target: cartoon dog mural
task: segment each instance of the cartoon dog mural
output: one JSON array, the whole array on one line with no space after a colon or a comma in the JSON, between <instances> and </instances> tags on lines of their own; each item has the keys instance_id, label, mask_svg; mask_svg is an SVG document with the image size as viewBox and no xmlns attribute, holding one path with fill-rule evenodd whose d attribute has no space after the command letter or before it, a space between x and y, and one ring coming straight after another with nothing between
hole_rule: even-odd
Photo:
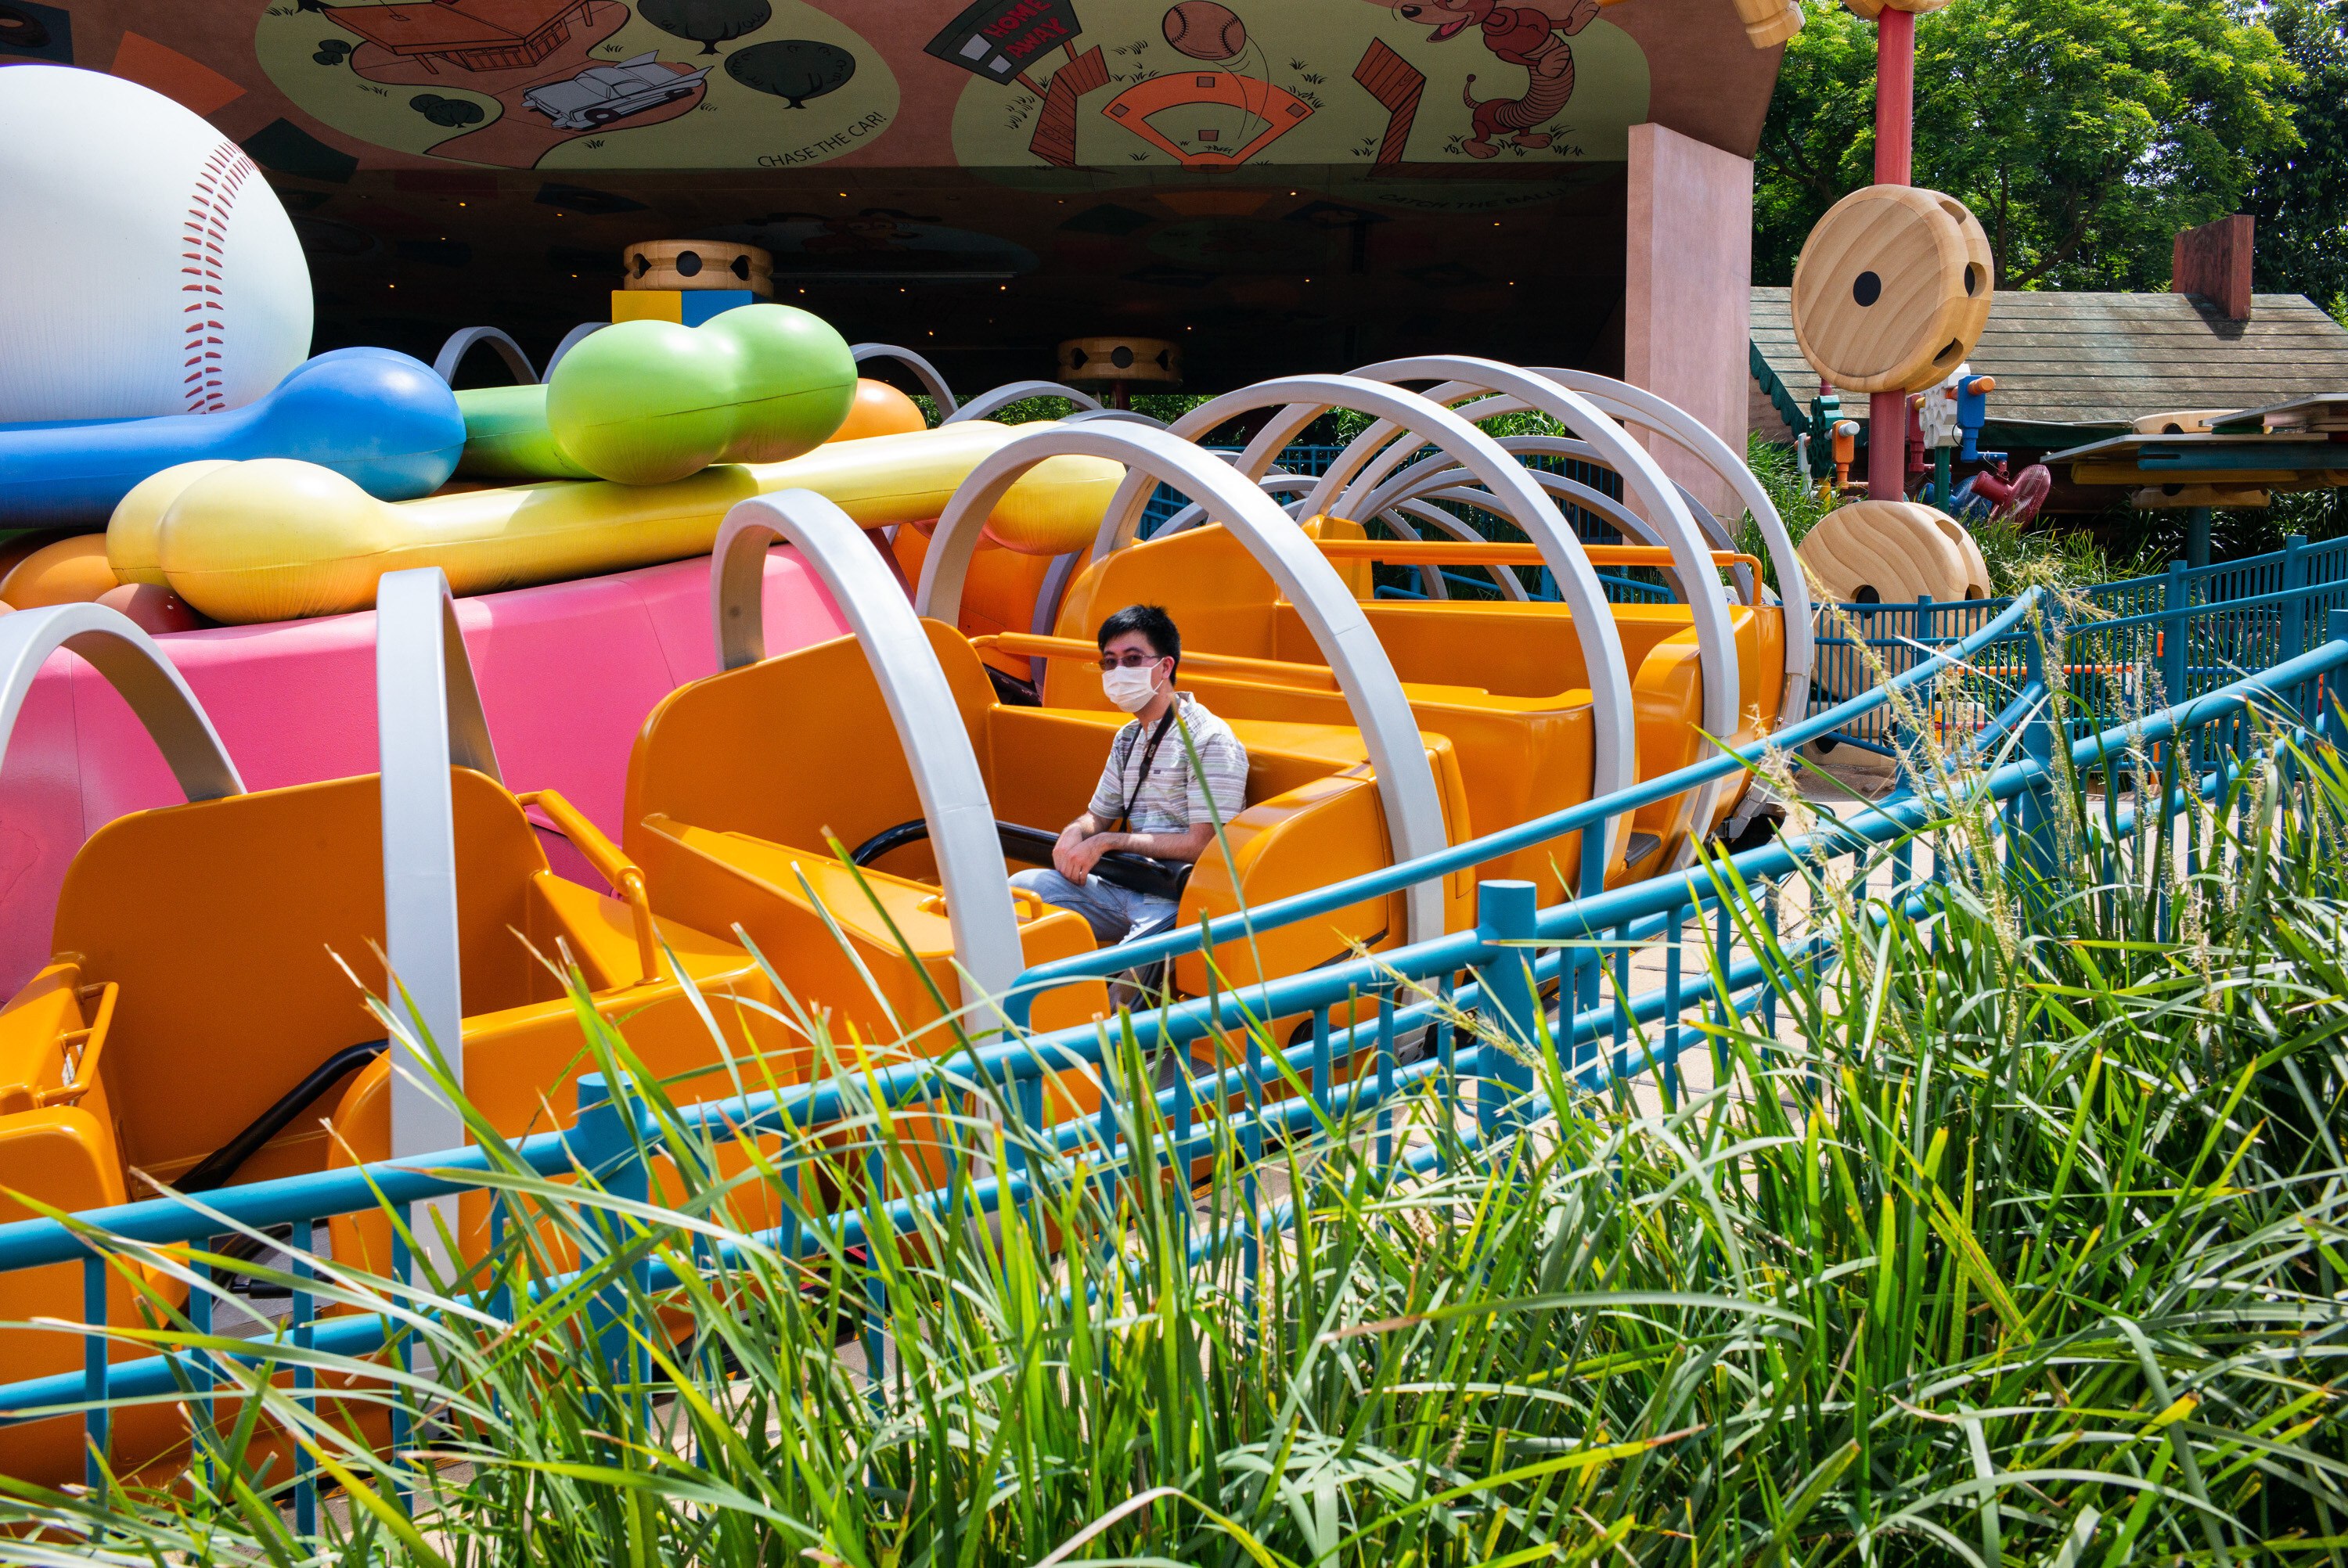
<instances>
[{"instance_id":1,"label":"cartoon dog mural","mask_svg":"<svg viewBox=\"0 0 2348 1568\"><path fill-rule=\"evenodd\" d=\"M1522 97L1478 99L1472 91L1477 76L1468 74L1462 97L1472 116L1473 132L1463 143L1463 150L1480 159L1497 156L1504 140L1529 149L1547 148L1552 137L1533 129L1562 110L1574 91L1574 61L1566 38L1580 32L1599 15L1600 0L1538 0L1532 5L1505 5L1495 0L1411 0L1394 8L1404 21L1436 24L1429 42L1443 42L1477 27L1487 47L1501 61L1527 68L1530 78Z\"/></svg>"}]
</instances>

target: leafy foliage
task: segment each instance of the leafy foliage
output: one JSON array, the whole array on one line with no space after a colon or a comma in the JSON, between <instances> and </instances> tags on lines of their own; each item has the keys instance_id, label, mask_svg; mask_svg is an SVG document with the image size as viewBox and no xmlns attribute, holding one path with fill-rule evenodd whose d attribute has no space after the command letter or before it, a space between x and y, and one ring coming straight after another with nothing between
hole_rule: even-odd
<instances>
[{"instance_id":1,"label":"leafy foliage","mask_svg":"<svg viewBox=\"0 0 2348 1568\"><path fill-rule=\"evenodd\" d=\"M773 15L767 0L637 0L638 8L646 22L675 36L703 43L702 55L718 54L717 43L743 36L766 26Z\"/></svg>"},{"instance_id":2,"label":"leafy foliage","mask_svg":"<svg viewBox=\"0 0 2348 1568\"><path fill-rule=\"evenodd\" d=\"M2288 91L2301 145L2266 160L2259 169L2245 209L2259 220L2254 274L2260 291L2304 293L2348 325L2348 0L2277 0L2262 14L2301 76Z\"/></svg>"},{"instance_id":3,"label":"leafy foliage","mask_svg":"<svg viewBox=\"0 0 2348 1568\"><path fill-rule=\"evenodd\" d=\"M1793 446L1772 442L1758 434L1748 434L1745 456L1748 467L1770 498L1796 546L1834 504L1797 467ZM1766 557L1766 552L1756 548L1761 543L1756 526L1749 515L1745 519L1745 538L1738 548Z\"/></svg>"},{"instance_id":4,"label":"leafy foliage","mask_svg":"<svg viewBox=\"0 0 2348 1568\"><path fill-rule=\"evenodd\" d=\"M429 93L417 95L410 99L410 107L436 124L454 128L479 122L485 118L485 112L479 105L469 99L448 98Z\"/></svg>"},{"instance_id":5,"label":"leafy foliage","mask_svg":"<svg viewBox=\"0 0 2348 1568\"><path fill-rule=\"evenodd\" d=\"M857 66L853 56L837 46L814 40L792 39L760 43L736 52L726 62L727 74L756 90L787 99L789 108L803 108L808 99L832 93L852 77Z\"/></svg>"},{"instance_id":6,"label":"leafy foliage","mask_svg":"<svg viewBox=\"0 0 2348 1568\"><path fill-rule=\"evenodd\" d=\"M2291 94L2301 77L2271 31L2243 8L2200 0L1962 0L1918 19L1914 180L1966 201L1989 231L1999 288L2165 289L2175 232L2237 210L2263 166L2297 144ZM1834 200L1872 181L1875 27L1828 0L1805 0L1807 25L1788 47L1758 152L1755 279L1786 283L1809 229Z\"/></svg>"}]
</instances>

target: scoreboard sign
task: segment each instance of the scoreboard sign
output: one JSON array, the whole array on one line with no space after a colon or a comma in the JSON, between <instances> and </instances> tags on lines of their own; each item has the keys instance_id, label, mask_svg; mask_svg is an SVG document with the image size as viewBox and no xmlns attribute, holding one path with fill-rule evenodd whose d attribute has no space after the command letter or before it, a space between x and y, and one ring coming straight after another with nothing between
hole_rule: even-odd
<instances>
[{"instance_id":1,"label":"scoreboard sign","mask_svg":"<svg viewBox=\"0 0 2348 1568\"><path fill-rule=\"evenodd\" d=\"M1048 52L1073 42L1081 29L1073 0L980 0L966 8L924 46L926 52L993 81L1011 81Z\"/></svg>"}]
</instances>

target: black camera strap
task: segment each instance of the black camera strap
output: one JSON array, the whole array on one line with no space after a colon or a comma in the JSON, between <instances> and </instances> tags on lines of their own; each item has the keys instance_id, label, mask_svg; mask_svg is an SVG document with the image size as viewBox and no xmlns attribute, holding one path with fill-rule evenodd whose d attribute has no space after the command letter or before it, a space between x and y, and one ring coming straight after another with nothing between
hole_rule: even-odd
<instances>
[{"instance_id":1,"label":"black camera strap","mask_svg":"<svg viewBox=\"0 0 2348 1568\"><path fill-rule=\"evenodd\" d=\"M1157 751L1178 716L1181 699L1177 695L1166 714L1160 721L1148 739L1132 790L1127 796L1116 827L1113 831L1132 832L1131 813L1147 784Z\"/></svg>"}]
</instances>

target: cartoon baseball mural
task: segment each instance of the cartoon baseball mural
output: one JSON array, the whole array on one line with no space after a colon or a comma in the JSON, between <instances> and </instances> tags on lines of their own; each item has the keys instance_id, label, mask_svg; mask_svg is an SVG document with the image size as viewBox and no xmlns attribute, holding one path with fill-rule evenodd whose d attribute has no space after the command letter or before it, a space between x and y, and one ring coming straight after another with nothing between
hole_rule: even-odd
<instances>
[{"instance_id":1,"label":"cartoon baseball mural","mask_svg":"<svg viewBox=\"0 0 2348 1568\"><path fill-rule=\"evenodd\" d=\"M1574 56L1565 38L1582 31L1599 14L1599 0L1551 0L1522 6L1498 5L1492 0L1420 0L1394 8L1405 20L1434 24L1429 42L1443 43L1475 28L1484 46L1499 61L1526 69L1527 91L1513 99L1497 95L1478 101L1471 91L1478 77L1469 71L1461 96L1472 117L1473 133L1463 144L1463 150L1478 159L1497 157L1501 140L1533 149L1547 148L1552 136L1535 129L1561 112L1572 97L1575 84Z\"/></svg>"},{"instance_id":2,"label":"cartoon baseball mural","mask_svg":"<svg viewBox=\"0 0 2348 1568\"><path fill-rule=\"evenodd\" d=\"M1536 6L1500 6L1492 0L1424 0L1351 13L1258 1L1239 6L1209 0L1083 0L1081 16L1076 0L979 0L936 32L926 51L972 75L954 116L954 149L964 165L1040 163L1063 168L1171 163L1202 169L1259 161L1340 164L1542 157L1566 163L1622 159L1629 125L1645 118L1650 88L1648 61L1630 36L1599 19L1601 0L1547 0ZM1424 97L1424 87L1437 72L1460 84L1455 109ZM1481 49L1455 47L1454 38L1478 39Z\"/></svg>"},{"instance_id":3,"label":"cartoon baseball mural","mask_svg":"<svg viewBox=\"0 0 2348 1568\"><path fill-rule=\"evenodd\" d=\"M267 7L256 35L256 53L274 81L318 118L381 145L462 161L517 168L789 166L826 161L885 132L897 113L897 81L875 48L837 19L801 0L438 0L425 5L384 0L335 4L303 0Z\"/></svg>"},{"instance_id":4,"label":"cartoon baseball mural","mask_svg":"<svg viewBox=\"0 0 2348 1568\"><path fill-rule=\"evenodd\" d=\"M1654 72L1674 69L1654 48L1653 0L902 0L873 9L805 0L191 0L204 11L254 5L252 63L308 121L386 152L510 169L798 168L845 158L894 164L1036 170L1170 166L1206 169L1262 163L1333 167L1518 160L1587 166L1625 158L1629 126L1649 118ZM65 10L9 0L0 54L75 64ZM191 103L241 86L153 39L124 34L134 68L187 83ZM1773 48L1800 26L1796 0L1736 0L1717 24L1742 27L1756 49ZM344 153L306 144L298 122L286 121L287 155L329 167ZM922 97L901 114L901 77L918 76Z\"/></svg>"},{"instance_id":5,"label":"cartoon baseball mural","mask_svg":"<svg viewBox=\"0 0 2348 1568\"><path fill-rule=\"evenodd\" d=\"M1089 168L1169 165L1207 169L1259 162L1378 165L1530 158L1566 164L1620 160L1650 98L1650 64L1637 42L1601 15L1615 0L1416 0L1342 9L1245 0L975 0L929 35L923 52L967 75L951 118L952 159L966 167ZM819 163L878 143L897 122L899 83L880 48L807 0L279 0L263 15L255 47L272 79L317 118L379 145L466 162L516 168L787 167Z\"/></svg>"}]
</instances>

